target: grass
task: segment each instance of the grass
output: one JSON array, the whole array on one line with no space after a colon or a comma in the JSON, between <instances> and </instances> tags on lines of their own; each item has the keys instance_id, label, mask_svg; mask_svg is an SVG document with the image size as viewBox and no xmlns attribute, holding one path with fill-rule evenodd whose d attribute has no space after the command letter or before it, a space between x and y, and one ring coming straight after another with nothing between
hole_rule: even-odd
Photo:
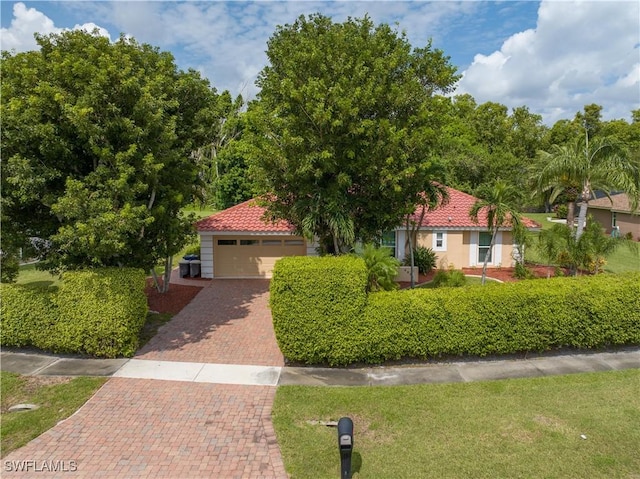
<instances>
[{"instance_id":1,"label":"grass","mask_svg":"<svg viewBox=\"0 0 640 479\"><path fill-rule=\"evenodd\" d=\"M69 378L28 377L6 372L0 372L0 384L2 391L1 405L2 419L0 428L2 457L30 441L72 414L81 406L106 382L106 378L91 378L87 377ZM23 403L39 405L38 409L26 411L8 412L10 406Z\"/></svg>"},{"instance_id":2,"label":"grass","mask_svg":"<svg viewBox=\"0 0 640 479\"><path fill-rule=\"evenodd\" d=\"M199 219L209 216L219 211L220 210L209 208L201 208L195 205L189 205L189 206L182 208L182 212L188 215L192 213Z\"/></svg>"},{"instance_id":3,"label":"grass","mask_svg":"<svg viewBox=\"0 0 640 479\"><path fill-rule=\"evenodd\" d=\"M354 451L352 468L355 478L523 478L536 477L559 478L632 478L640 469L640 427L640 370L610 372L474 383L381 387L341 388L290 386L278 387L273 412L273 421L287 471L293 479L340 477L336 429L320 425L314 421L338 420L341 416L350 416L354 422Z\"/></svg>"},{"instance_id":4,"label":"grass","mask_svg":"<svg viewBox=\"0 0 640 479\"><path fill-rule=\"evenodd\" d=\"M542 229L550 229L555 223L551 222L546 219L549 217L555 219L555 213L523 213L523 217L524 216L537 222L541 224Z\"/></svg>"},{"instance_id":5,"label":"grass","mask_svg":"<svg viewBox=\"0 0 640 479\"><path fill-rule=\"evenodd\" d=\"M36 287L52 287L50 286L57 287L59 284L61 278L57 275L53 275L46 271L37 270L35 264L20 265L19 273L16 282L19 284L25 284Z\"/></svg>"}]
</instances>

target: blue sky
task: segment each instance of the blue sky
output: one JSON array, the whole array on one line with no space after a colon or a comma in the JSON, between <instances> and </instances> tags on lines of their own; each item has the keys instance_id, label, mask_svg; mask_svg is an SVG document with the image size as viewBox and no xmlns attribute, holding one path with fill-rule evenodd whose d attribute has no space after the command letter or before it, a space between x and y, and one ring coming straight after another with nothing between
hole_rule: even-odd
<instances>
[{"instance_id":1,"label":"blue sky","mask_svg":"<svg viewBox=\"0 0 640 479\"><path fill-rule=\"evenodd\" d=\"M470 93L478 102L495 101L512 108L523 105L542 115L548 125L561 118L571 118L587 103L602 104L605 118L630 118L630 110L640 108L640 63L639 2L580 1L508 1L494 2L472 1L324 1L269 1L253 2L237 1L179 2L103 1L93 2L81 1L12 2L3 0L1 4L1 49L26 50L36 48L33 32L50 33L65 29L98 27L113 40L123 33L173 53L180 68L194 68L202 72L218 90L226 89L250 99L256 95L255 77L266 63L266 43L278 24L292 23L300 14L319 12L339 21L368 14L375 23L398 24L414 47L423 46L431 37L435 47L444 50L463 76L456 93Z\"/></svg>"}]
</instances>

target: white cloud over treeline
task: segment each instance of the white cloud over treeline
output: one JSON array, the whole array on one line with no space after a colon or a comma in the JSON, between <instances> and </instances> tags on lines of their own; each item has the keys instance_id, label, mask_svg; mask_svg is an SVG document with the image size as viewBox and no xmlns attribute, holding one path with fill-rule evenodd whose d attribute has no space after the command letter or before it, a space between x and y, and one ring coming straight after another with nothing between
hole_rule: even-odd
<instances>
[{"instance_id":1,"label":"white cloud over treeline","mask_svg":"<svg viewBox=\"0 0 640 479\"><path fill-rule=\"evenodd\" d=\"M367 14L377 23L397 24L399 30L405 30L413 46L423 46L430 37L449 54L445 47L454 35L468 45L477 45L476 55L468 65L462 65L463 76L455 93L469 93L480 103L492 101L504 104L511 108L526 105L532 112L542 114L548 125L561 118L571 118L588 103L602 104L604 118L630 118L630 110L640 108L640 43L638 23L640 3L636 1L543 1L539 3L535 27L507 33L499 22L487 14L487 5L502 5L505 11L517 12L519 4L510 2L495 4L468 1L342 2L283 1L253 2L222 1L200 2L99 2L56 2L57 7L84 23L74 22L74 29L92 30L99 27L101 35L110 37L109 31L130 35L138 40L173 52L182 68L192 67L200 71L220 90L226 89L249 98L258 93L254 83L258 73L267 64L266 49L268 40L278 25L292 23L299 15L320 12L338 21ZM0 33L2 49L20 51L36 48L33 33L57 33L64 30L43 13L22 3L15 3L11 25Z\"/></svg>"}]
</instances>

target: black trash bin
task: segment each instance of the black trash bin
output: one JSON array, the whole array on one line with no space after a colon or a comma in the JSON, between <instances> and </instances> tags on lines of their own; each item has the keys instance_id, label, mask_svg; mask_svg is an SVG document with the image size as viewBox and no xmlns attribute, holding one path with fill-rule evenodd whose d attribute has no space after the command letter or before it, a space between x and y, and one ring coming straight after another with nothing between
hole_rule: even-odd
<instances>
[{"instance_id":1,"label":"black trash bin","mask_svg":"<svg viewBox=\"0 0 640 479\"><path fill-rule=\"evenodd\" d=\"M179 273L181 278L187 277L190 276L190 262L188 261L180 261L179 264Z\"/></svg>"},{"instance_id":2,"label":"black trash bin","mask_svg":"<svg viewBox=\"0 0 640 479\"><path fill-rule=\"evenodd\" d=\"M190 270L190 276L195 278L196 277L200 277L201 273L201 261L199 260L193 260L189 262Z\"/></svg>"}]
</instances>

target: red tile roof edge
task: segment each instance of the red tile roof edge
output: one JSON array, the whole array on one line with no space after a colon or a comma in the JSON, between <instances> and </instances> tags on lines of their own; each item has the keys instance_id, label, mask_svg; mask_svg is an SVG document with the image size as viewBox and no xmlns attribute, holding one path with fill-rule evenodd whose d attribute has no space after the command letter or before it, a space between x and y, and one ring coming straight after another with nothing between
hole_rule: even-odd
<instances>
[{"instance_id":1,"label":"red tile roof edge","mask_svg":"<svg viewBox=\"0 0 640 479\"><path fill-rule=\"evenodd\" d=\"M220 232L275 233L292 234L295 228L286 221L281 221L270 223L264 219L265 209L257 204L255 199L251 199L202 219L195 223L199 232ZM484 214L480 212L478 224L469 217L469 211L478 198L447 186L450 202L433 210L427 210L420 226L421 229L482 229L487 228L486 209ZM540 224L523 215L522 220L526 228L535 229L541 228ZM420 220L419 206L411 217L416 221Z\"/></svg>"}]
</instances>

